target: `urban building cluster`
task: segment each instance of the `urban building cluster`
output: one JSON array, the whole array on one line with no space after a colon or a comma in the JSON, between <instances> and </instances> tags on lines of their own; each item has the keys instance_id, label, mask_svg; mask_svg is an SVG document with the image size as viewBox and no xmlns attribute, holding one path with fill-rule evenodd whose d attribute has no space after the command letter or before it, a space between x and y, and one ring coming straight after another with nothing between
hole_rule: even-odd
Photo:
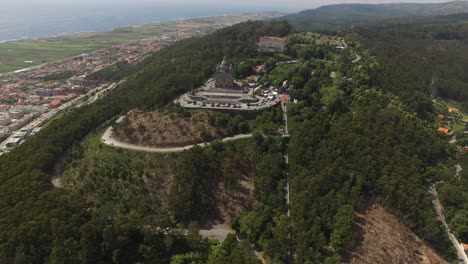
<instances>
[{"instance_id":1,"label":"urban building cluster","mask_svg":"<svg viewBox=\"0 0 468 264\"><path fill-rule=\"evenodd\" d=\"M92 74L119 63L137 64L146 58L152 53L181 40L204 35L218 29L226 27L249 19L260 20L278 16L274 13L260 13L250 17L241 17L236 20L228 22L200 23L180 22L178 31L172 32L146 39L125 44L117 45L69 58L0 75L0 156L22 143L29 137L40 131L42 125L54 117L60 112L73 105L79 107L84 104L92 103L106 92L116 88L118 84L100 85L98 81L88 79ZM224 83L220 86L231 83L238 93L243 94L244 88L230 82L232 68L226 73L221 73L221 77L216 79ZM85 101L85 99L88 93L93 93L92 97ZM247 98L246 100L251 100L252 96L244 94ZM220 65L224 70L225 65Z\"/></svg>"},{"instance_id":2,"label":"urban building cluster","mask_svg":"<svg viewBox=\"0 0 468 264\"><path fill-rule=\"evenodd\" d=\"M180 40L198 36L205 32L191 28L143 40L120 45L116 45L70 58L5 74L0 75L0 155L4 152L8 151L22 143L28 137L40 131L40 126L53 117L60 111L70 106L91 91L96 91L100 83L96 80L89 80L88 77L93 73L104 69L120 62L136 64L145 59L150 53L158 51L162 48ZM221 25L213 25L214 30ZM38 118L42 121L37 122Z\"/></svg>"}]
</instances>

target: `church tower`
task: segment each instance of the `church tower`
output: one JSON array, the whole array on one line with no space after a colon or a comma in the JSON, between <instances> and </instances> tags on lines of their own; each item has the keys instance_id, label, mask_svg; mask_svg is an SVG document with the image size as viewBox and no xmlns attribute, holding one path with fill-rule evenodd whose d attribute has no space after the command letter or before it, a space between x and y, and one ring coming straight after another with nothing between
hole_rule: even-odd
<instances>
[{"instance_id":1,"label":"church tower","mask_svg":"<svg viewBox=\"0 0 468 264\"><path fill-rule=\"evenodd\" d=\"M218 66L217 65L215 76L215 88L235 88L235 84L234 82L232 65L227 62L227 58L225 56L223 60Z\"/></svg>"}]
</instances>

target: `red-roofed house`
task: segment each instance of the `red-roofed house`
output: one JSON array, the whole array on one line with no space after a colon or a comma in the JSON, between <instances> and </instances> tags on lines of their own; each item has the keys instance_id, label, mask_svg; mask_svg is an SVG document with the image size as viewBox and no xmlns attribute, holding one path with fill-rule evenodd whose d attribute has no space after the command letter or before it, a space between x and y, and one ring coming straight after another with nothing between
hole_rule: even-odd
<instances>
[{"instance_id":1,"label":"red-roofed house","mask_svg":"<svg viewBox=\"0 0 468 264\"><path fill-rule=\"evenodd\" d=\"M286 39L284 38L275 37L271 36L264 36L260 38L258 45L260 51L275 52L284 52L286 49Z\"/></svg>"},{"instance_id":2,"label":"red-roofed house","mask_svg":"<svg viewBox=\"0 0 468 264\"><path fill-rule=\"evenodd\" d=\"M452 113L457 113L460 111L456 108L449 108L449 112Z\"/></svg>"},{"instance_id":3,"label":"red-roofed house","mask_svg":"<svg viewBox=\"0 0 468 264\"><path fill-rule=\"evenodd\" d=\"M440 127L438 129L439 132L442 132L446 134L447 136L450 132L450 130L448 128Z\"/></svg>"},{"instance_id":4,"label":"red-roofed house","mask_svg":"<svg viewBox=\"0 0 468 264\"><path fill-rule=\"evenodd\" d=\"M284 103L289 103L291 99L291 98L290 96L285 94L286 95L281 95L281 102Z\"/></svg>"},{"instance_id":5,"label":"red-roofed house","mask_svg":"<svg viewBox=\"0 0 468 264\"><path fill-rule=\"evenodd\" d=\"M66 97L66 100L70 100L76 97L78 95L75 93L70 93L72 94L68 94Z\"/></svg>"},{"instance_id":6,"label":"red-roofed house","mask_svg":"<svg viewBox=\"0 0 468 264\"><path fill-rule=\"evenodd\" d=\"M445 115L441 114L439 114L438 117L440 120L444 120L445 119Z\"/></svg>"},{"instance_id":7,"label":"red-roofed house","mask_svg":"<svg viewBox=\"0 0 468 264\"><path fill-rule=\"evenodd\" d=\"M33 99L35 100L31 100L30 103L30 104L35 105L39 105L41 102L41 100L37 99Z\"/></svg>"},{"instance_id":8,"label":"red-roofed house","mask_svg":"<svg viewBox=\"0 0 468 264\"><path fill-rule=\"evenodd\" d=\"M259 76L257 75L252 75L250 76L249 76L245 79L249 82L257 82L259 80Z\"/></svg>"},{"instance_id":9,"label":"red-roofed house","mask_svg":"<svg viewBox=\"0 0 468 264\"><path fill-rule=\"evenodd\" d=\"M54 100L52 101L51 101L50 105L52 108L56 108L60 106L61 105L61 101L59 100Z\"/></svg>"},{"instance_id":10,"label":"red-roofed house","mask_svg":"<svg viewBox=\"0 0 468 264\"><path fill-rule=\"evenodd\" d=\"M68 98L64 95L58 95L60 96L55 96L55 100L62 101L66 101L67 99Z\"/></svg>"},{"instance_id":11,"label":"red-roofed house","mask_svg":"<svg viewBox=\"0 0 468 264\"><path fill-rule=\"evenodd\" d=\"M2 104L1 106L0 104L0 109L4 111L8 111L10 109L10 105Z\"/></svg>"}]
</instances>

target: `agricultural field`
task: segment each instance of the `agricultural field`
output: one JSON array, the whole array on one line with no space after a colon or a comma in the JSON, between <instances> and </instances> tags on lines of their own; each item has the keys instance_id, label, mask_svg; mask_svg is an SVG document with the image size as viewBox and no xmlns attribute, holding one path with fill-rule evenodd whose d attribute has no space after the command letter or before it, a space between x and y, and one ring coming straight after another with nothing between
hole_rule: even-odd
<instances>
[{"instance_id":1,"label":"agricultural field","mask_svg":"<svg viewBox=\"0 0 468 264\"><path fill-rule=\"evenodd\" d=\"M41 64L71 57L79 54L93 51L113 45L126 43L184 29L176 23L167 23L169 24L149 25L138 27L116 29L108 32L90 33L84 33L58 38L51 38L32 40L25 40L0 44L0 73L12 71Z\"/></svg>"}]
</instances>

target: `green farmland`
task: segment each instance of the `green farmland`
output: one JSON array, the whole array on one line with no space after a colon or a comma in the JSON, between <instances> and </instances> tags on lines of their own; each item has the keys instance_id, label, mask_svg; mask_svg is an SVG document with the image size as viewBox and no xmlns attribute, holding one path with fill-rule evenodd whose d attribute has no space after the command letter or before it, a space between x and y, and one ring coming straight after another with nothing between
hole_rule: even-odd
<instances>
[{"instance_id":1,"label":"green farmland","mask_svg":"<svg viewBox=\"0 0 468 264\"><path fill-rule=\"evenodd\" d=\"M192 29L197 30L212 27L216 24L233 24L248 20L254 20L257 18L256 14L246 14L242 15L235 15L193 19L182 21L169 22L158 24L152 24L122 28L118 28L111 31L103 32L81 33L73 35L55 38L48 38L33 40L23 40L4 43L0 43L0 73L9 72L41 64L71 57L83 53L90 52L95 50L113 45L122 44L182 30Z\"/></svg>"},{"instance_id":2,"label":"green farmland","mask_svg":"<svg viewBox=\"0 0 468 264\"><path fill-rule=\"evenodd\" d=\"M84 33L58 38L50 38L34 40L25 40L0 44L0 73L12 71L44 63L67 58L72 56L117 44L121 44L151 37L160 34L168 33L183 29L188 26L181 23L168 23L166 24L159 24L117 29L108 32L90 33Z\"/></svg>"}]
</instances>

